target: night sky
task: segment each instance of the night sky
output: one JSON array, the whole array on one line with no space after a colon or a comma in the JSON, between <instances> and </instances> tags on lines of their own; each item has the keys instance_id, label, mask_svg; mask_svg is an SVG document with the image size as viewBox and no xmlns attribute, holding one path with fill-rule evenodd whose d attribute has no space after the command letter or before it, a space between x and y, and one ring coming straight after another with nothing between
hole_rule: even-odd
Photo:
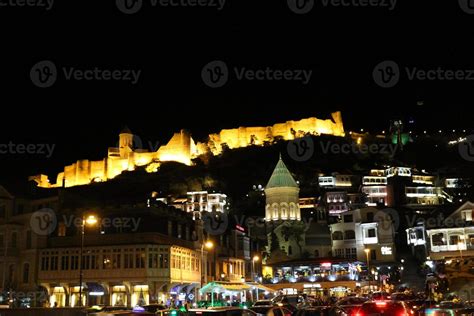
<instances>
[{"instance_id":1,"label":"night sky","mask_svg":"<svg viewBox=\"0 0 474 316\"><path fill-rule=\"evenodd\" d=\"M118 10L114 1L85 0L72 3L68 1L57 2L50 11L40 8L0 7L0 28L2 32L0 58L0 142L56 144L54 155L49 159L33 155L0 155L0 183L42 172L56 174L65 165L80 159L100 159L106 156L107 147L115 146L120 129L126 124L143 139L162 143L168 141L172 134L182 128L189 129L197 141L222 128L265 125L314 116L326 118L331 111L342 110L346 129L382 130L388 128L390 120L397 117L416 120L414 128L434 130L441 128L472 128L472 113L474 81L412 81L405 74L394 88L382 88L375 84L372 75L373 67L384 60L395 60L400 67L415 67L422 69L474 69L474 16L463 12L456 1L402 1L391 11L385 8L323 7L321 0L317 0L312 12L302 15L293 13L284 0L228 0L223 10L219 11L215 8L152 8L147 5L137 14L125 15ZM311 69L313 73L310 83L239 81L234 78L221 88L208 88L201 79L201 68L212 60L223 60L230 67L289 69ZM139 69L143 72L138 83L96 81L92 82L58 80L51 88L34 87L29 77L30 68L40 60L51 60L59 67L115 69Z\"/></svg>"}]
</instances>

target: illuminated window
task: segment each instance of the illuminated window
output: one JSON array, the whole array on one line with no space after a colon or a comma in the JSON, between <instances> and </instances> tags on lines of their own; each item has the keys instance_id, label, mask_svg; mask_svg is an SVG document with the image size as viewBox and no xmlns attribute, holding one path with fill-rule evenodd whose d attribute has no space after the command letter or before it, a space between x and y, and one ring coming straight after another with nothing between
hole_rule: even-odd
<instances>
[{"instance_id":1,"label":"illuminated window","mask_svg":"<svg viewBox=\"0 0 474 316\"><path fill-rule=\"evenodd\" d=\"M340 231L335 231L332 235L332 239L335 240L343 240L343 233Z\"/></svg>"},{"instance_id":2,"label":"illuminated window","mask_svg":"<svg viewBox=\"0 0 474 316\"><path fill-rule=\"evenodd\" d=\"M355 238L355 231L353 230L348 230L344 232L344 240L354 240Z\"/></svg>"},{"instance_id":3,"label":"illuminated window","mask_svg":"<svg viewBox=\"0 0 474 316\"><path fill-rule=\"evenodd\" d=\"M372 229L368 229L367 232L367 237L370 238L375 238L376 236L376 231L373 227Z\"/></svg>"}]
</instances>

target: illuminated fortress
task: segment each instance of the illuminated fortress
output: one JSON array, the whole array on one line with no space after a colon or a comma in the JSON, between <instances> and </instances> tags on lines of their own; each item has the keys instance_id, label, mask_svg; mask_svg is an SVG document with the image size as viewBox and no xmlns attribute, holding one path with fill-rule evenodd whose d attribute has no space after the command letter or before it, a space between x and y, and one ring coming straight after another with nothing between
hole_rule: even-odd
<instances>
[{"instance_id":1,"label":"illuminated fortress","mask_svg":"<svg viewBox=\"0 0 474 316\"><path fill-rule=\"evenodd\" d=\"M103 182L113 178L125 171L133 171L137 167L144 166L148 172L157 172L161 162L173 161L192 166L192 159L205 154L219 155L226 146L231 149L245 147L252 145L264 146L278 139L290 140L304 136L308 134L315 135L326 134L336 136L345 136L341 112L335 112L331 114L332 119L309 118L296 121L289 121L265 127L241 127L234 129L223 129L217 134L210 134L206 142L195 142L192 138L190 133L184 130L174 134L168 143L160 147L154 152L142 149L135 149L133 143L134 135L127 127L119 135L119 147L109 148L107 157L99 161L79 160L71 165L64 167L64 171L58 174L55 183L51 183L46 175L31 176L30 180L36 181L40 187L48 188L63 187L70 187L80 185L86 185L92 182Z\"/></svg>"}]
</instances>

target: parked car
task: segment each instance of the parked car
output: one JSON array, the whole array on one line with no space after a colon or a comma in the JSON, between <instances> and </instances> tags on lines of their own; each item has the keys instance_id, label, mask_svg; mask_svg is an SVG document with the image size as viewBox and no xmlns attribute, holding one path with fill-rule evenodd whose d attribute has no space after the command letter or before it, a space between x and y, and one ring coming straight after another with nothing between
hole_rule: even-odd
<instances>
[{"instance_id":1,"label":"parked car","mask_svg":"<svg viewBox=\"0 0 474 316\"><path fill-rule=\"evenodd\" d=\"M391 299L391 295L386 292L382 291L377 291L379 292L375 292L370 295L370 298L373 300L379 300L384 301L382 300L387 300Z\"/></svg>"},{"instance_id":2,"label":"parked car","mask_svg":"<svg viewBox=\"0 0 474 316\"><path fill-rule=\"evenodd\" d=\"M400 301L395 301L387 300L383 301L370 301L366 302L362 305L360 309L355 312L355 315L360 316L378 315L381 316L408 316L412 315L412 311L409 308L404 302Z\"/></svg>"},{"instance_id":3,"label":"parked car","mask_svg":"<svg viewBox=\"0 0 474 316\"><path fill-rule=\"evenodd\" d=\"M280 295L276 297L272 300L274 304L277 304L290 305L295 309L300 309L306 307L306 297L302 295L296 294L292 295Z\"/></svg>"},{"instance_id":4,"label":"parked car","mask_svg":"<svg viewBox=\"0 0 474 316\"><path fill-rule=\"evenodd\" d=\"M311 307L302 309L297 311L294 315L295 316L348 316L347 312L343 309L339 307L319 306L317 307Z\"/></svg>"},{"instance_id":5,"label":"parked car","mask_svg":"<svg viewBox=\"0 0 474 316\"><path fill-rule=\"evenodd\" d=\"M258 315L254 312L248 309L242 309L235 307L210 307L206 309L191 309L185 314L188 316L255 316Z\"/></svg>"},{"instance_id":6,"label":"parked car","mask_svg":"<svg viewBox=\"0 0 474 316\"><path fill-rule=\"evenodd\" d=\"M290 316L294 313L288 309L280 306L256 306L249 309L257 314L257 315L262 316Z\"/></svg>"}]
</instances>

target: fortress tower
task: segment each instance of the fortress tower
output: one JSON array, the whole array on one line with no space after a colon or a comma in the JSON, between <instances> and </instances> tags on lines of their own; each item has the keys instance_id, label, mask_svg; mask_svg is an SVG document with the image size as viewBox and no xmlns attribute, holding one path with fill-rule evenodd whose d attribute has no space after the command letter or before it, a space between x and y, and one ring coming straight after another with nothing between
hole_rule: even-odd
<instances>
[{"instance_id":1,"label":"fortress tower","mask_svg":"<svg viewBox=\"0 0 474 316\"><path fill-rule=\"evenodd\" d=\"M120 132L119 137L119 146L120 158L126 158L131 148L133 151L133 139L134 135L133 134L128 127L126 127Z\"/></svg>"},{"instance_id":2,"label":"fortress tower","mask_svg":"<svg viewBox=\"0 0 474 316\"><path fill-rule=\"evenodd\" d=\"M265 220L268 221L293 220L301 220L299 205L299 189L298 185L290 173L283 161L280 154L279 160L275 168L265 189L266 199L266 213Z\"/></svg>"}]
</instances>

